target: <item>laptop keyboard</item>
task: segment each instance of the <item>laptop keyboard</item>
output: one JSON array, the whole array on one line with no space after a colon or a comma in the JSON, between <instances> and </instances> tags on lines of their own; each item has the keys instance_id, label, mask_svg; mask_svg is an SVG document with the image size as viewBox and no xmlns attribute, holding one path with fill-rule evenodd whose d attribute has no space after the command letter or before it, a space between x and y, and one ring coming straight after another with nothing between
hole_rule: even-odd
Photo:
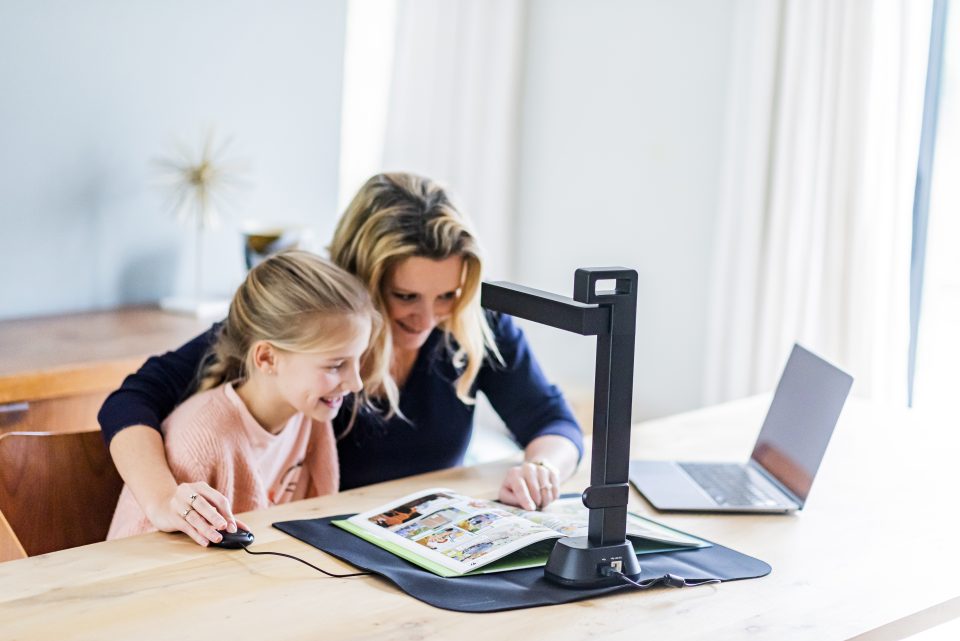
<instances>
[{"instance_id":1,"label":"laptop keyboard","mask_svg":"<svg viewBox=\"0 0 960 641\"><path fill-rule=\"evenodd\" d=\"M778 505L779 501L764 488L755 484L743 466L734 464L696 463L679 463L680 467L703 489L708 493L719 506L768 507Z\"/></svg>"}]
</instances>

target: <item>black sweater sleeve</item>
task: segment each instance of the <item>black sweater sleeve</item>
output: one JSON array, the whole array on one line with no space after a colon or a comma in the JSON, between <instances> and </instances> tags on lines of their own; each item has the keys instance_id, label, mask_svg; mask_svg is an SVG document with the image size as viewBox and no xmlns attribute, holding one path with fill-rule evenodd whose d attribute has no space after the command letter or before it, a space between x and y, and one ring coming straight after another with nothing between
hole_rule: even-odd
<instances>
[{"instance_id":1,"label":"black sweater sleeve","mask_svg":"<svg viewBox=\"0 0 960 641\"><path fill-rule=\"evenodd\" d=\"M550 434L566 437L577 449L581 458L584 450L582 431L560 390L546 379L521 330L509 315L497 315L487 315L505 364L485 363L478 375L478 389L485 394L520 446L525 448L535 438Z\"/></svg>"},{"instance_id":2,"label":"black sweater sleeve","mask_svg":"<svg viewBox=\"0 0 960 641\"><path fill-rule=\"evenodd\" d=\"M208 351L214 342L219 328L218 323L208 331L198 336L176 350L159 356L150 357L137 372L128 376L117 390L110 394L99 411L98 418L104 439L108 445L115 435L127 427L135 425L147 425L159 431L162 422L176 406L193 392L198 382L197 374Z\"/></svg>"}]
</instances>

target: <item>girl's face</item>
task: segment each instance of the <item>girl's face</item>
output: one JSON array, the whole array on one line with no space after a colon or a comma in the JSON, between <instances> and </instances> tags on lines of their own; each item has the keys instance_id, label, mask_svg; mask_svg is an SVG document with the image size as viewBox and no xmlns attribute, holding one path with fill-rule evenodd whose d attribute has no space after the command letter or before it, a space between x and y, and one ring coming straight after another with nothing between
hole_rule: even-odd
<instances>
[{"instance_id":1,"label":"girl's face","mask_svg":"<svg viewBox=\"0 0 960 641\"><path fill-rule=\"evenodd\" d=\"M417 350L422 346L433 329L450 317L460 292L464 259L459 255L440 260L436 260L420 257L409 257L396 264L385 276L382 294L390 322L394 348L401 350Z\"/></svg>"},{"instance_id":2,"label":"girl's face","mask_svg":"<svg viewBox=\"0 0 960 641\"><path fill-rule=\"evenodd\" d=\"M359 392L363 386L360 374L360 360L368 345L371 328L370 318L365 317L353 317L344 322L340 340L333 342L331 348L310 352L294 352L278 350L275 371L277 389L283 398L294 408L308 417L321 422L333 419L337 415L346 394Z\"/></svg>"}]
</instances>

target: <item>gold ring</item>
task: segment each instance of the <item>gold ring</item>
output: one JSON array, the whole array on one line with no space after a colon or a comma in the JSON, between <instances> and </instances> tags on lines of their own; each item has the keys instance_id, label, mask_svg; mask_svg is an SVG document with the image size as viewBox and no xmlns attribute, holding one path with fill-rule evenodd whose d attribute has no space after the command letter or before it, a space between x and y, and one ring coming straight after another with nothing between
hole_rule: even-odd
<instances>
[{"instance_id":1,"label":"gold ring","mask_svg":"<svg viewBox=\"0 0 960 641\"><path fill-rule=\"evenodd\" d=\"M181 515L185 520L191 511L194 511L194 509L191 505L191 507L187 508Z\"/></svg>"},{"instance_id":2,"label":"gold ring","mask_svg":"<svg viewBox=\"0 0 960 641\"><path fill-rule=\"evenodd\" d=\"M545 469L550 473L559 475L558 471L554 465L545 460L533 460L528 462Z\"/></svg>"}]
</instances>

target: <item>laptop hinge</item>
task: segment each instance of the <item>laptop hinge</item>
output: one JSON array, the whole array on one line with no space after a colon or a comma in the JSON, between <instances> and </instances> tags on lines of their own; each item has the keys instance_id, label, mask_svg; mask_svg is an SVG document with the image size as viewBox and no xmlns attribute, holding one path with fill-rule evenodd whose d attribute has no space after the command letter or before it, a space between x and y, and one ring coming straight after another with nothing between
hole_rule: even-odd
<instances>
[{"instance_id":1,"label":"laptop hinge","mask_svg":"<svg viewBox=\"0 0 960 641\"><path fill-rule=\"evenodd\" d=\"M763 466L751 458L747 465L764 477L788 498L796 504L798 508L802 508L804 504L800 499Z\"/></svg>"}]
</instances>

